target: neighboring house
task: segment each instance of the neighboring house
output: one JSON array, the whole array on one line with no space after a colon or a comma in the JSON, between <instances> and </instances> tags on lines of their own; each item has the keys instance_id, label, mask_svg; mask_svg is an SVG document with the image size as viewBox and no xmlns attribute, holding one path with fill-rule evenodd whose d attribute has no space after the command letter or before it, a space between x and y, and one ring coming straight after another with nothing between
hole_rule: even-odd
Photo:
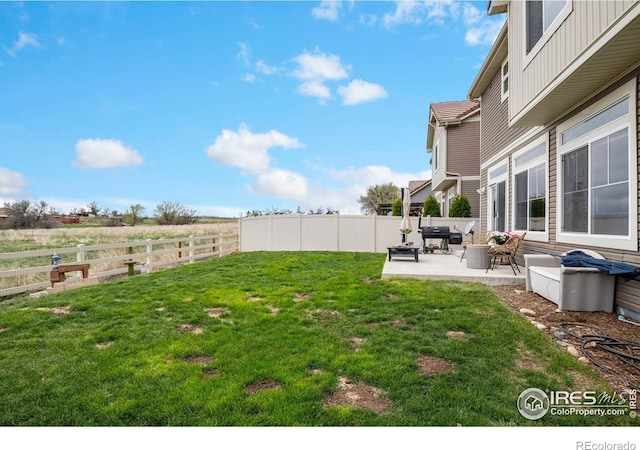
<instances>
[{"instance_id":1,"label":"neighboring house","mask_svg":"<svg viewBox=\"0 0 640 450\"><path fill-rule=\"evenodd\" d=\"M7 218L13 215L13 210L12 212L11 208L4 207L0 207L0 218Z\"/></svg>"},{"instance_id":2,"label":"neighboring house","mask_svg":"<svg viewBox=\"0 0 640 450\"><path fill-rule=\"evenodd\" d=\"M593 249L609 259L640 265L638 246L639 211L638 162L640 116L640 1L511 1L503 0L488 2L488 14L507 13L507 20L482 66L468 93L469 99L481 99L481 129L480 170L483 195L481 217L481 230L496 229L528 233L521 249L522 253L559 253L576 248ZM640 281L619 282L616 291L616 302L620 312L640 318Z\"/></svg>"},{"instance_id":3,"label":"neighboring house","mask_svg":"<svg viewBox=\"0 0 640 450\"><path fill-rule=\"evenodd\" d=\"M480 105L478 101L465 101L434 103L430 104L426 147L431 156L432 179L431 188L434 195L441 205L441 212L443 217L448 217L451 200L458 194L466 196L470 203L473 217L479 217L479 195L477 191L480 185L479 161L480 143Z\"/></svg>"},{"instance_id":4,"label":"neighboring house","mask_svg":"<svg viewBox=\"0 0 640 450\"><path fill-rule=\"evenodd\" d=\"M432 195L431 180L411 180L408 187L411 194L411 207L410 216L420 216L422 212L423 206L426 199L431 195Z\"/></svg>"},{"instance_id":5,"label":"neighboring house","mask_svg":"<svg viewBox=\"0 0 640 450\"><path fill-rule=\"evenodd\" d=\"M431 180L410 180L408 187L411 197L411 201L410 216L421 216L423 205L427 197L431 195ZM378 215L391 215L392 211L392 204L381 204L379 208Z\"/></svg>"}]
</instances>

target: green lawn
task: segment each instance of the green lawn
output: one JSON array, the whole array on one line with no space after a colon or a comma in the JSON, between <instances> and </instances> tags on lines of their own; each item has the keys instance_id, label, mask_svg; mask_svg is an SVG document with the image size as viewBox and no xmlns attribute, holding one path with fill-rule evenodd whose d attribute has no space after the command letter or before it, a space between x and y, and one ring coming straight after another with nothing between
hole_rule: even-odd
<instances>
[{"instance_id":1,"label":"green lawn","mask_svg":"<svg viewBox=\"0 0 640 450\"><path fill-rule=\"evenodd\" d=\"M427 426L432 425L628 425L637 422L625 417L546 416L535 423L520 416L515 404L522 390L529 387L553 390L608 389L591 370L558 349L546 336L501 303L490 291L480 284L379 279L385 255L323 252L241 254L35 299L18 297L0 304L0 425L160 426L309 425ZM323 402L337 390L340 378L377 388L389 409L381 413L350 405L325 406ZM455 371L433 375L418 374L418 361L428 355L454 363ZM256 382L273 388L251 394L245 389ZM69 308L69 314L55 314L43 308ZM449 331L464 331L464 339L447 337Z\"/></svg>"}]
</instances>

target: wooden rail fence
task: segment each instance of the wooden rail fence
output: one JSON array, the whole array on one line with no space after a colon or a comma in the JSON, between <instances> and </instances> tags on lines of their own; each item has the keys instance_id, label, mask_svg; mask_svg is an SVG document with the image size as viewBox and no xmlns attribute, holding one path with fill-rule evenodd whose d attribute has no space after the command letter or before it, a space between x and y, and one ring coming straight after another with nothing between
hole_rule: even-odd
<instances>
[{"instance_id":1,"label":"wooden rail fence","mask_svg":"<svg viewBox=\"0 0 640 450\"><path fill-rule=\"evenodd\" d=\"M55 248L0 254L0 297L20 293L44 289L50 285L49 276L52 255L56 254L62 258L60 263L90 263L89 275L104 278L130 273L127 265L138 266L144 273L210 258L225 256L239 249L239 239L237 234L218 234L216 235L202 235L153 240L151 239L110 244L86 245L80 244L75 247ZM76 277L69 277L69 281L74 282Z\"/></svg>"}]
</instances>

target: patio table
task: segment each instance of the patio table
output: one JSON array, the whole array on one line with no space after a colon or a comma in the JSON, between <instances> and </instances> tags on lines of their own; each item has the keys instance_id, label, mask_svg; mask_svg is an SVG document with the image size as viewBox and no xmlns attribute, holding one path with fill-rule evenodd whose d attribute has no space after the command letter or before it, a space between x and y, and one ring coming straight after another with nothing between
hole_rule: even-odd
<instances>
[{"instance_id":1,"label":"patio table","mask_svg":"<svg viewBox=\"0 0 640 450\"><path fill-rule=\"evenodd\" d=\"M487 252L491 246L487 244L468 244L466 250L467 268L480 269L485 269L489 266L490 262L490 257Z\"/></svg>"},{"instance_id":2,"label":"patio table","mask_svg":"<svg viewBox=\"0 0 640 450\"><path fill-rule=\"evenodd\" d=\"M402 246L396 246L388 247L388 259L390 262L393 256L400 256L404 257L408 256L414 258L416 262L419 262L418 257L418 253L421 246L419 245L413 245L409 246L406 245Z\"/></svg>"}]
</instances>

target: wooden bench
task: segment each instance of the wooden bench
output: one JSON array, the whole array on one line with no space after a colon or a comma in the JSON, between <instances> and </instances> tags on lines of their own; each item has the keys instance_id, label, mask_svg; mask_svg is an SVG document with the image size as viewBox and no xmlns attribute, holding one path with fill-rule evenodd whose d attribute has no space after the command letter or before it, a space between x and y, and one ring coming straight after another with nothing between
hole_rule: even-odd
<instances>
[{"instance_id":1,"label":"wooden bench","mask_svg":"<svg viewBox=\"0 0 640 450\"><path fill-rule=\"evenodd\" d=\"M53 289L55 282L64 282L66 279L65 273L68 272L81 271L84 279L88 278L89 264L65 264L63 265L59 265L57 268L50 271L50 282Z\"/></svg>"}]
</instances>

